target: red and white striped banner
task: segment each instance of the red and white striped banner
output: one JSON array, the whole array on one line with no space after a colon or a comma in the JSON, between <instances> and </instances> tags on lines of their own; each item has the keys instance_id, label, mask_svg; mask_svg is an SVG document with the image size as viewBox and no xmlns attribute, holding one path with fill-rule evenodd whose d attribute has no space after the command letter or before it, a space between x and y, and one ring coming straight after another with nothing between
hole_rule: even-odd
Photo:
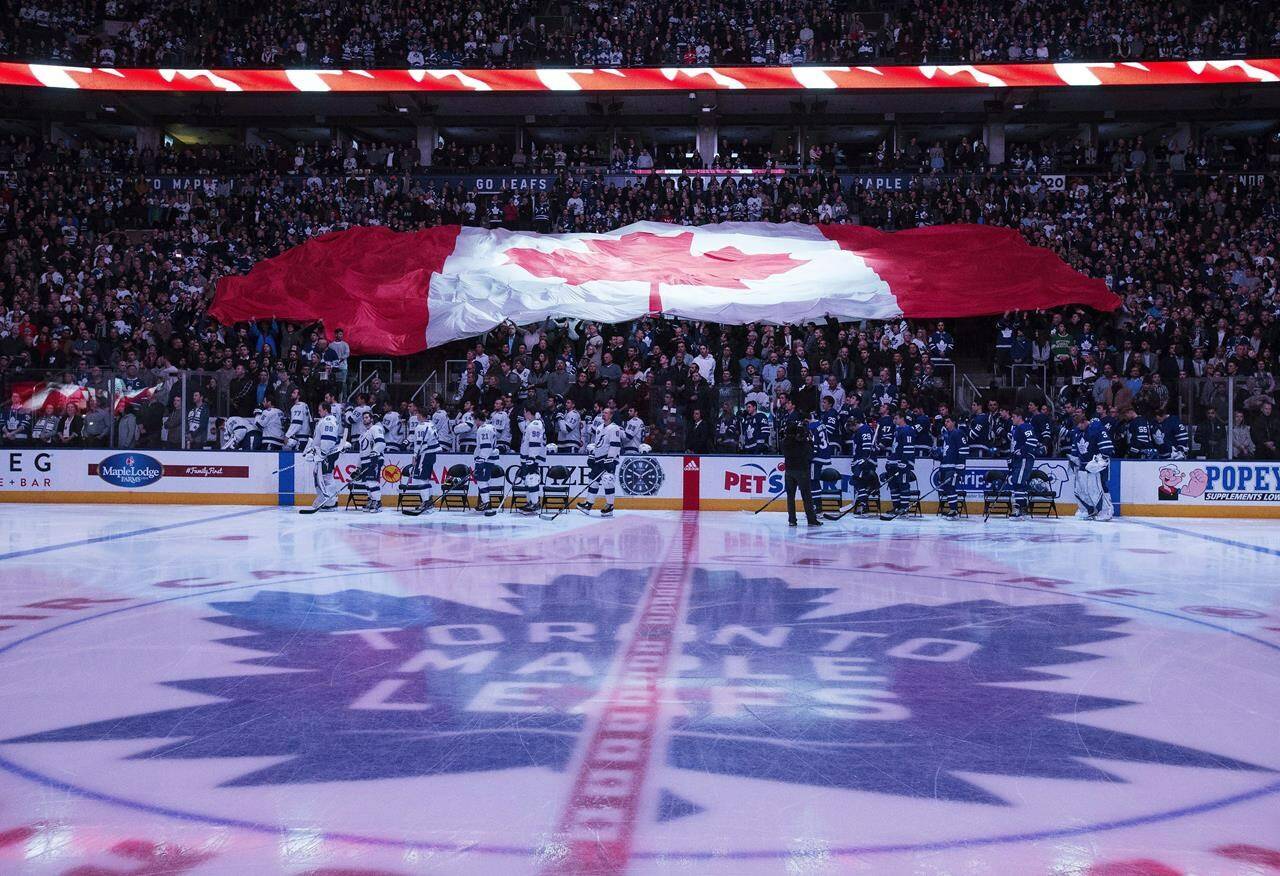
<instances>
[{"instance_id":1,"label":"red and white striped banner","mask_svg":"<svg viewBox=\"0 0 1280 876\"><path fill-rule=\"evenodd\" d=\"M361 92L573 92L788 90L865 91L961 88L1234 85L1280 82L1280 58L1244 60L1087 62L1009 64L885 66L689 67L606 69L581 68L491 69L158 69L93 67L0 62L0 85L117 91L286 93Z\"/></svg>"}]
</instances>

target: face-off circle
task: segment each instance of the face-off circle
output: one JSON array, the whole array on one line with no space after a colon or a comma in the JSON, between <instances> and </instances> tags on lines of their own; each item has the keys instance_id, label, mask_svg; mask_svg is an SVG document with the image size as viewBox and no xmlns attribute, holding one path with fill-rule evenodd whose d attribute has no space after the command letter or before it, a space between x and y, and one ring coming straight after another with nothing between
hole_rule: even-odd
<instances>
[{"instance_id":1,"label":"face-off circle","mask_svg":"<svg viewBox=\"0 0 1280 876\"><path fill-rule=\"evenodd\" d=\"M682 645L664 678L659 723L637 811L632 857L751 859L794 855L798 831L823 836L825 854L885 854L1079 834L1203 814L1275 789L1274 764L1266 757L1277 710L1258 709L1247 680L1222 676L1222 662L1280 659L1272 646L1216 627L1106 600L941 575L824 567L821 579L794 569L716 556L693 567L676 635ZM322 833L358 842L507 855L543 855L561 802L569 797L588 731L653 580L651 567L623 564L596 576L592 563L571 561L537 576L517 562L468 568L477 583L465 600L405 592L392 570L248 583L110 611L33 635L0 651L13 684L40 681L45 709L0 717L0 752L8 769L33 779L128 806L200 821L271 832L292 828L289 813L323 811ZM1228 716L1199 708L1207 698L1255 705ZM611 600L588 598L604 586Z\"/></svg>"}]
</instances>

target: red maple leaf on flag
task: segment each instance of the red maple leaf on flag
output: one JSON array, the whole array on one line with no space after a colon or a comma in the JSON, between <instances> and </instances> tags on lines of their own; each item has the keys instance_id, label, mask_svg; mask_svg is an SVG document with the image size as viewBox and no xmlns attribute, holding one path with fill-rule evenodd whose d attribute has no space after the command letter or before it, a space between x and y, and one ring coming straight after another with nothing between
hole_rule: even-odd
<instances>
[{"instance_id":1,"label":"red maple leaf on flag","mask_svg":"<svg viewBox=\"0 0 1280 876\"><path fill-rule=\"evenodd\" d=\"M650 283L650 312L661 312L660 283L735 289L748 289L743 280L764 279L793 269L808 261L793 259L785 253L751 255L731 246L698 254L692 252L693 232L668 236L645 232L633 232L614 239L587 239L587 253L563 248L548 252L524 248L512 248L506 253L511 262L537 277L562 278L571 285L580 285L590 281L640 281Z\"/></svg>"}]
</instances>

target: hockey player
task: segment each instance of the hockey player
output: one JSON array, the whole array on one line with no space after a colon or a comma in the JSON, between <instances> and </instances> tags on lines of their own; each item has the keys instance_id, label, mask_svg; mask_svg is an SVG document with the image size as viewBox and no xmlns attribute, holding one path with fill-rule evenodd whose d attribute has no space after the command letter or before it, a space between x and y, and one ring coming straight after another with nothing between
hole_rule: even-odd
<instances>
[{"instance_id":1,"label":"hockey player","mask_svg":"<svg viewBox=\"0 0 1280 876\"><path fill-rule=\"evenodd\" d=\"M918 448L916 430L907 422L905 413L901 411L894 416L894 427L886 470L886 476L889 484L894 516L900 516L910 510L914 500L913 495L918 492L912 489L914 463Z\"/></svg>"},{"instance_id":2,"label":"hockey player","mask_svg":"<svg viewBox=\"0 0 1280 876\"><path fill-rule=\"evenodd\" d=\"M358 442L360 469L358 476L363 483L368 493L368 501L363 510L370 513L377 513L381 511L382 475L386 447L385 436L381 423L376 420L371 410L365 409L362 415L362 429Z\"/></svg>"},{"instance_id":3,"label":"hockey player","mask_svg":"<svg viewBox=\"0 0 1280 876\"><path fill-rule=\"evenodd\" d=\"M310 408L301 398L301 390L295 387L290 393L290 405L289 424L285 437L285 449L292 450L298 450L313 432L313 422Z\"/></svg>"},{"instance_id":4,"label":"hockey player","mask_svg":"<svg viewBox=\"0 0 1280 876\"><path fill-rule=\"evenodd\" d=\"M739 426L741 452L745 454L761 454L766 452L769 433L768 416L758 411L758 407L755 401L747 401L745 413L741 416Z\"/></svg>"},{"instance_id":5,"label":"hockey player","mask_svg":"<svg viewBox=\"0 0 1280 876\"><path fill-rule=\"evenodd\" d=\"M386 444L387 453L403 453L406 447L407 439L405 424L399 412L394 409L390 401L384 401L380 421L384 431L384 437Z\"/></svg>"},{"instance_id":6,"label":"hockey player","mask_svg":"<svg viewBox=\"0 0 1280 876\"><path fill-rule=\"evenodd\" d=\"M233 416L226 418L223 425L221 445L221 450L241 450L250 449L249 444L251 433L261 434L255 421L242 417Z\"/></svg>"},{"instance_id":7,"label":"hockey player","mask_svg":"<svg viewBox=\"0 0 1280 876\"><path fill-rule=\"evenodd\" d=\"M828 440L832 446L833 453L838 453L841 448L841 437L844 430L843 416L840 410L835 407L833 396L825 396L821 399L818 419L820 424L826 432Z\"/></svg>"},{"instance_id":8,"label":"hockey player","mask_svg":"<svg viewBox=\"0 0 1280 876\"><path fill-rule=\"evenodd\" d=\"M356 397L356 405L348 407L344 413L345 421L350 439L357 442L362 435L365 428L364 414L372 410L366 393L359 393Z\"/></svg>"},{"instance_id":9,"label":"hockey player","mask_svg":"<svg viewBox=\"0 0 1280 876\"><path fill-rule=\"evenodd\" d=\"M624 439L623 454L636 454L640 452L640 447L644 443L645 431L645 425L638 415L637 408L633 405L627 408L628 418L624 428Z\"/></svg>"},{"instance_id":10,"label":"hockey player","mask_svg":"<svg viewBox=\"0 0 1280 876\"><path fill-rule=\"evenodd\" d=\"M455 450L452 423L448 414L442 405L440 397L436 394L430 401L428 412L429 419L440 442L443 451L450 452Z\"/></svg>"},{"instance_id":11,"label":"hockey player","mask_svg":"<svg viewBox=\"0 0 1280 876\"><path fill-rule=\"evenodd\" d=\"M833 454L833 446L828 435L826 428L816 413L810 415L810 420L808 427L812 436L813 451L812 455L810 475L811 482L818 485L822 484L821 476L823 471L831 465Z\"/></svg>"},{"instance_id":12,"label":"hockey player","mask_svg":"<svg viewBox=\"0 0 1280 876\"><path fill-rule=\"evenodd\" d=\"M622 430L612 422L612 412L606 408L602 416L603 424L596 442L588 446L590 485L587 490L588 499L578 503L577 507L585 514L589 514L602 487L604 492L605 502L601 517L611 517L614 509L616 472L622 444Z\"/></svg>"},{"instance_id":13,"label":"hockey player","mask_svg":"<svg viewBox=\"0 0 1280 876\"><path fill-rule=\"evenodd\" d=\"M990 417L983 411L979 401L974 401L971 406L971 412L968 424L968 438L971 456L975 458L982 458L990 455L989 435Z\"/></svg>"},{"instance_id":14,"label":"hockey player","mask_svg":"<svg viewBox=\"0 0 1280 876\"><path fill-rule=\"evenodd\" d=\"M1109 494L1109 466L1115 452L1114 444L1103 422L1096 418L1091 420L1083 410L1076 414L1076 421L1068 454L1068 460L1073 472L1073 487L1077 502L1076 518L1103 521L1110 520L1113 515L1113 507Z\"/></svg>"},{"instance_id":15,"label":"hockey player","mask_svg":"<svg viewBox=\"0 0 1280 876\"><path fill-rule=\"evenodd\" d=\"M1021 411L1015 411L1012 415L1012 425L1009 432L1009 483L1014 507L1011 513L1011 517L1021 517L1026 513L1028 501L1028 489L1030 476L1041 448L1035 429L1025 419Z\"/></svg>"},{"instance_id":16,"label":"hockey player","mask_svg":"<svg viewBox=\"0 0 1280 876\"><path fill-rule=\"evenodd\" d=\"M1177 416L1161 410L1152 429L1152 436L1159 458L1169 460L1185 460L1190 449L1190 436L1186 427Z\"/></svg>"},{"instance_id":17,"label":"hockey player","mask_svg":"<svg viewBox=\"0 0 1280 876\"><path fill-rule=\"evenodd\" d=\"M557 442L562 451L568 453L577 453L582 446L582 420L581 415L576 409L573 399L564 399L564 410L556 416L557 430Z\"/></svg>"},{"instance_id":18,"label":"hockey player","mask_svg":"<svg viewBox=\"0 0 1280 876\"><path fill-rule=\"evenodd\" d=\"M421 493L421 502L414 514L428 513L433 509L435 501L433 473L437 456L442 450L439 438L431 421L427 419L411 416L410 422L415 423L411 437L412 462L408 474L412 480L422 482L425 486Z\"/></svg>"},{"instance_id":19,"label":"hockey player","mask_svg":"<svg viewBox=\"0 0 1280 876\"><path fill-rule=\"evenodd\" d=\"M343 427L328 402L321 402L318 406L319 418L302 456L313 465L316 496L311 507L300 511L305 514L335 510L337 506L337 493L334 470L341 453L350 446L343 436Z\"/></svg>"},{"instance_id":20,"label":"hockey player","mask_svg":"<svg viewBox=\"0 0 1280 876\"><path fill-rule=\"evenodd\" d=\"M958 517L959 487L966 462L969 454L967 429L958 428L954 418L946 416L935 453L939 462L938 479L939 505L945 505L942 515L950 520Z\"/></svg>"},{"instance_id":21,"label":"hockey player","mask_svg":"<svg viewBox=\"0 0 1280 876\"><path fill-rule=\"evenodd\" d=\"M1125 427L1130 457L1146 460L1155 460L1158 456L1157 447L1150 421L1145 415L1138 413L1135 409L1130 409L1127 415L1128 419Z\"/></svg>"},{"instance_id":22,"label":"hockey player","mask_svg":"<svg viewBox=\"0 0 1280 876\"><path fill-rule=\"evenodd\" d=\"M993 455L1002 455L1010 449L1010 435L1014 424L1010 412L1007 408L1001 407L996 413L989 412L989 424L988 429L989 447Z\"/></svg>"},{"instance_id":23,"label":"hockey player","mask_svg":"<svg viewBox=\"0 0 1280 876\"><path fill-rule=\"evenodd\" d=\"M467 399L463 404L463 409L453 421L451 428L454 437L455 451L462 453L474 451L476 439L477 420L476 413L473 409L473 403Z\"/></svg>"},{"instance_id":24,"label":"hockey player","mask_svg":"<svg viewBox=\"0 0 1280 876\"><path fill-rule=\"evenodd\" d=\"M255 414L255 423L261 431L263 449L271 451L279 451L284 445L284 414L276 408L269 394L263 398L263 407Z\"/></svg>"},{"instance_id":25,"label":"hockey player","mask_svg":"<svg viewBox=\"0 0 1280 876\"><path fill-rule=\"evenodd\" d=\"M496 433L498 449L500 454L510 452L512 439L510 413L506 408L505 399L499 398L494 400L492 412L489 417L489 421Z\"/></svg>"},{"instance_id":26,"label":"hockey player","mask_svg":"<svg viewBox=\"0 0 1280 876\"><path fill-rule=\"evenodd\" d=\"M496 510L502 503L505 493L502 468L499 464L499 455L496 430L489 421L485 412L481 410L474 413L475 426L475 444L473 456L473 474L477 483L479 495L477 509L486 516L496 516ZM492 491L497 488L497 503L492 502Z\"/></svg>"},{"instance_id":27,"label":"hockey player","mask_svg":"<svg viewBox=\"0 0 1280 876\"><path fill-rule=\"evenodd\" d=\"M852 457L851 476L855 491L853 512L859 515L867 513L872 489L879 495L879 484L877 479L876 460L878 449L876 438L876 415L869 413L862 424L855 430L852 445Z\"/></svg>"},{"instance_id":28,"label":"hockey player","mask_svg":"<svg viewBox=\"0 0 1280 876\"><path fill-rule=\"evenodd\" d=\"M527 514L534 514L539 511L542 497L542 474L545 468L547 450L543 423L531 406L523 411L523 423L520 450L520 465L519 476L523 479L527 492L527 500L520 510Z\"/></svg>"}]
</instances>

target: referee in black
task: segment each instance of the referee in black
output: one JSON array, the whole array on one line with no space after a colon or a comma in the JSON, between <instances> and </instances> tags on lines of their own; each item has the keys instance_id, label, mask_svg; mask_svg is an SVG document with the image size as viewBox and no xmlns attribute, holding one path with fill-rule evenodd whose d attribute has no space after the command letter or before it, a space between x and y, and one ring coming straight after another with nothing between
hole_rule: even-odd
<instances>
[{"instance_id":1,"label":"referee in black","mask_svg":"<svg viewBox=\"0 0 1280 876\"><path fill-rule=\"evenodd\" d=\"M812 437L804 422L790 421L786 425L782 438L782 449L785 465L784 480L787 497L787 507L789 526L797 526L795 501L796 491L800 492L807 521L809 526L822 526L814 511L810 474L813 451Z\"/></svg>"}]
</instances>

